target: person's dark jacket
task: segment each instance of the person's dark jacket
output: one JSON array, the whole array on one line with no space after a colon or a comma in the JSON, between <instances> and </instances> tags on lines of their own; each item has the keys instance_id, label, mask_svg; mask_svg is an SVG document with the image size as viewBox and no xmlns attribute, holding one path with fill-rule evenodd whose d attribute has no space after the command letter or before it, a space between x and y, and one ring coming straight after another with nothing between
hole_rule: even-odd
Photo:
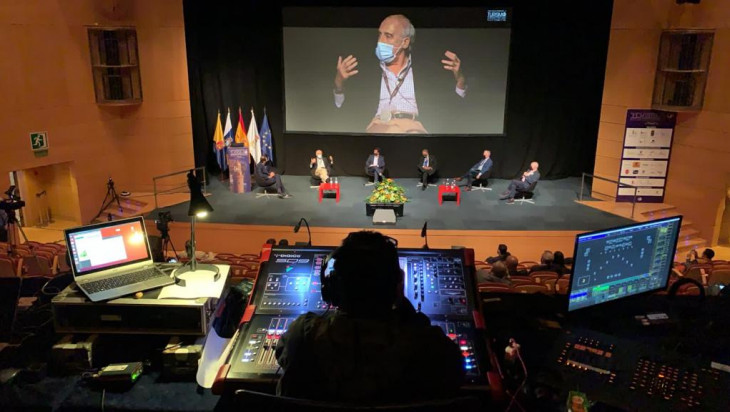
<instances>
[{"instance_id":1,"label":"person's dark jacket","mask_svg":"<svg viewBox=\"0 0 730 412\"><path fill-rule=\"evenodd\" d=\"M428 166L432 168L435 171L437 168L437 160L435 156L428 154L429 162ZM419 162L417 165L420 171L420 168L423 167L424 159L426 159L422 156L419 157Z\"/></svg>"},{"instance_id":2,"label":"person's dark jacket","mask_svg":"<svg viewBox=\"0 0 730 412\"><path fill-rule=\"evenodd\" d=\"M464 361L459 348L438 326L432 326L425 315L417 313L409 301L403 299L389 317L384 319L370 319L356 318L340 311L319 315L310 312L301 316L294 321L278 343L276 349L277 360L283 371L277 390L278 395L310 399L359 403L389 403L453 397L464 380Z\"/></svg>"},{"instance_id":3,"label":"person's dark jacket","mask_svg":"<svg viewBox=\"0 0 730 412\"><path fill-rule=\"evenodd\" d=\"M529 273L535 273L533 272L543 271L554 272L559 275L563 275L565 273L566 267L552 263L547 265L543 264L536 265L531 268Z\"/></svg>"},{"instance_id":4,"label":"person's dark jacket","mask_svg":"<svg viewBox=\"0 0 730 412\"><path fill-rule=\"evenodd\" d=\"M509 252L505 252L505 254L503 254L491 257L486 258L486 262L490 264L493 264L499 261L505 262L503 261L512 254Z\"/></svg>"}]
</instances>

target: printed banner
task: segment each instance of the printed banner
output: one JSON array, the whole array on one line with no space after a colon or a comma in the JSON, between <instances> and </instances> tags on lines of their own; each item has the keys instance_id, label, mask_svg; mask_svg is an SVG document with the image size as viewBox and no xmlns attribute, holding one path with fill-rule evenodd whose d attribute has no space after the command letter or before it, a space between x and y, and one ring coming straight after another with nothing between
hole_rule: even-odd
<instances>
[{"instance_id":1,"label":"printed banner","mask_svg":"<svg viewBox=\"0 0 730 412\"><path fill-rule=\"evenodd\" d=\"M249 165L250 160L249 149L243 145L239 146L234 145L227 148L227 161L229 169L229 177L230 191L234 193L245 193L251 191L251 179Z\"/></svg>"},{"instance_id":2,"label":"printed banner","mask_svg":"<svg viewBox=\"0 0 730 412\"><path fill-rule=\"evenodd\" d=\"M676 123L676 113L649 109L629 109L627 113L624 142L619 177L619 182L636 186L636 201L646 203L660 203L664 201L664 196L674 130ZM616 198L617 202L633 202L635 188L618 187Z\"/></svg>"}]
</instances>

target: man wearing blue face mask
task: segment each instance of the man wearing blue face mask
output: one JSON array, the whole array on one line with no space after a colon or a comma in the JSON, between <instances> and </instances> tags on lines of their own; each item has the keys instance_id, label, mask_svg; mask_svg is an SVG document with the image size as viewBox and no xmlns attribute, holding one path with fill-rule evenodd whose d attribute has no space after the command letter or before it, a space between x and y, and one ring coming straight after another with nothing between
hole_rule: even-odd
<instances>
[{"instance_id":1,"label":"man wearing blue face mask","mask_svg":"<svg viewBox=\"0 0 730 412\"><path fill-rule=\"evenodd\" d=\"M428 133L419 119L420 115L416 92L414 71L411 50L414 40L415 30L409 19L402 15L392 15L385 18L379 28L378 42L375 49L375 54L379 61L381 69L380 92L378 107L374 117L365 130L369 133ZM339 55L336 75L334 81L334 100L337 108L341 108L345 101L345 83L358 73L358 59L350 55L344 58ZM452 72L457 86L450 92L461 100L466 96L466 79L461 69L461 61L455 53L447 50L440 62L443 69ZM446 104L443 99L437 101L429 101L424 103L433 105ZM433 94L423 91L433 100ZM428 81L428 76L422 78Z\"/></svg>"}]
</instances>

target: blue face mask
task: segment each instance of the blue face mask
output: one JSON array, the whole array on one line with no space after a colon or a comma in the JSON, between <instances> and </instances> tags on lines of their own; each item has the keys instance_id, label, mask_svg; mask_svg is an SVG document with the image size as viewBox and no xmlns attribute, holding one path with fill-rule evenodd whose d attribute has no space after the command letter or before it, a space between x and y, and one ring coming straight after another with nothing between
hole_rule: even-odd
<instances>
[{"instance_id":1,"label":"blue face mask","mask_svg":"<svg viewBox=\"0 0 730 412\"><path fill-rule=\"evenodd\" d=\"M394 46L388 43L378 42L375 50L375 54L378 59L382 62L387 64L393 61L396 57L396 53L394 50Z\"/></svg>"}]
</instances>

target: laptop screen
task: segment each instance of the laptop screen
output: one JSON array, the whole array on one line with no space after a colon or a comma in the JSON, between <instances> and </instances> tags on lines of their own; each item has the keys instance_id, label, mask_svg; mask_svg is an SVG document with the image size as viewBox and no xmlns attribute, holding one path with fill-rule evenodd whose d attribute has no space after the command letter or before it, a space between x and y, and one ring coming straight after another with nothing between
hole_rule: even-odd
<instances>
[{"instance_id":1,"label":"laptop screen","mask_svg":"<svg viewBox=\"0 0 730 412\"><path fill-rule=\"evenodd\" d=\"M146 231L141 217L127 219L67 230L66 235L67 247L69 251L76 276L85 275L95 272L134 263L143 262L150 259L150 255Z\"/></svg>"}]
</instances>

